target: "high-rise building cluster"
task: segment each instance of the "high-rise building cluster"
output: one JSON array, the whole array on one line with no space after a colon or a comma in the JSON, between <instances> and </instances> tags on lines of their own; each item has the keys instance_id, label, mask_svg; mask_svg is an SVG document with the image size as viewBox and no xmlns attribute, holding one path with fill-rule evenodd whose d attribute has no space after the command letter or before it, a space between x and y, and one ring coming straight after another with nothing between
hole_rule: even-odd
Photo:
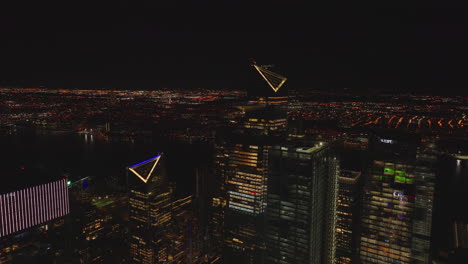
<instances>
[{"instance_id":1,"label":"high-rise building cluster","mask_svg":"<svg viewBox=\"0 0 468 264\"><path fill-rule=\"evenodd\" d=\"M215 169L218 191L213 198L213 236L224 243L220 245L224 263L430 263L432 215L438 154L434 149L434 145L408 133L397 133L380 130L370 131L367 145L356 150L370 154L362 162L359 171L340 167L340 150L350 145L338 139L328 138L321 141L303 136L300 121L292 124L299 127L292 129L288 127L285 111L288 98L281 89L274 87L272 83L282 83L278 74L263 75L262 71L272 72L268 69L253 65L268 85L263 93L255 90L262 86L253 87L250 104L239 107L246 113L236 128L216 145Z\"/></svg>"},{"instance_id":2,"label":"high-rise building cluster","mask_svg":"<svg viewBox=\"0 0 468 264\"><path fill-rule=\"evenodd\" d=\"M217 236L221 236L224 244L218 245L226 263L322 263L333 261L335 249L336 200L338 193L338 180L339 166L335 146L339 142L323 142L304 139L287 139L287 108L288 97L284 88L280 89L286 79L264 67L253 64L254 69L261 75L260 83L250 88L251 104L239 106L245 113L243 119L238 122L238 127L216 145L215 169L219 192L212 201L219 209L214 211L217 219L212 230L217 230ZM222 211L219 204L223 204Z\"/></svg>"},{"instance_id":3,"label":"high-rise building cluster","mask_svg":"<svg viewBox=\"0 0 468 264\"><path fill-rule=\"evenodd\" d=\"M18 263L39 257L43 263L129 263L152 264L166 263L215 264L294 264L298 263L329 264L363 264L367 263L430 264L438 252L434 252L434 220L437 213L441 214L441 197L447 197L439 190L442 156L446 157L433 137L425 137L413 132L377 127L382 117L370 113L364 119L366 131L349 129L337 131L339 126L317 112L310 116L313 122L305 123L303 109L287 91L287 78L277 73L273 65L259 65L253 60L247 100L232 99L230 108L223 117L224 127L204 128L210 124L219 125L216 114L199 117L201 124L194 131L178 124L169 129L160 123L153 123L155 134L184 139L192 145L191 133L205 140L211 151L207 164L197 165L194 183L185 175L178 175L169 169L169 163L182 168L189 162L174 157L160 149L154 149L154 156L126 167L124 184L114 174L106 183L113 192L103 194L89 190L95 179L88 177L74 179L49 177L23 166L12 183L0 185L0 263ZM458 258L468 246L467 219L450 219L452 248L446 248L447 259ZM360 108L361 104L313 103L319 111L340 106L342 110L333 113L333 118L342 118L344 123L354 123L350 109ZM201 100L214 101L213 96L196 93L188 99L191 110ZM403 119L389 115L387 125L399 127ZM173 101L182 99L164 94L169 103L166 110L176 111ZM411 118L406 127L421 128L416 120L427 120L422 116ZM110 135L115 123L105 119L105 132ZM180 191L180 182L196 185L187 192ZM183 113L184 120L203 112L203 106L193 113ZM457 153L457 161L466 157ZM117 96L127 98L127 91ZM141 93L142 98L153 93ZM332 127L324 132L322 126ZM177 131L184 131L180 137Z\"/></svg>"}]
</instances>

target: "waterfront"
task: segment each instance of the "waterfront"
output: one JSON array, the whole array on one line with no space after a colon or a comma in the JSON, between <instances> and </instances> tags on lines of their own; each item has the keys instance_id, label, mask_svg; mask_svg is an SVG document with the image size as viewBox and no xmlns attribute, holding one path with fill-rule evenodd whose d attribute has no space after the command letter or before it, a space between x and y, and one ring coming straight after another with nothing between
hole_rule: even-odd
<instances>
[{"instance_id":1,"label":"waterfront","mask_svg":"<svg viewBox=\"0 0 468 264\"><path fill-rule=\"evenodd\" d=\"M152 137L140 138L133 140L114 139L107 141L95 136L70 132L51 133L37 133L32 131L26 134L0 137L1 151L3 159L2 163L7 172L19 169L39 168L52 174L64 176L74 180L90 176L97 192L124 191L126 167L140 161L154 156L159 152L163 152L166 159L166 164L170 180L175 182L179 189L175 190L181 194L187 194L191 192L195 182L195 169L208 165L211 157L208 155L210 147L206 144L198 143L190 144L181 142L165 140L158 140ZM184 184L177 184L183 180Z\"/></svg>"}]
</instances>

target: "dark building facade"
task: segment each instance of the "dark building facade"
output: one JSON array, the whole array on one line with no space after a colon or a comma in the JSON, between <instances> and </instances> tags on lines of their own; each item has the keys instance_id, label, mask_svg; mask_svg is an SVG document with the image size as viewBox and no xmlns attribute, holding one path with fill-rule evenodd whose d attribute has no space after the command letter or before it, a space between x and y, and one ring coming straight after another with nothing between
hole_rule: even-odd
<instances>
[{"instance_id":1,"label":"dark building facade","mask_svg":"<svg viewBox=\"0 0 468 264\"><path fill-rule=\"evenodd\" d=\"M345 170L340 170L339 183L339 187L336 214L337 212L336 225L336 250L335 263L341 264L352 263L357 263L357 253L359 236L361 195L363 179L361 172Z\"/></svg>"},{"instance_id":2,"label":"dark building facade","mask_svg":"<svg viewBox=\"0 0 468 264\"><path fill-rule=\"evenodd\" d=\"M333 145L321 142L307 145L290 143L273 146L270 155L268 186L268 195L266 211L266 229L265 233L267 246L266 263L332 263L334 254L334 247L335 215L338 181L339 164L334 153Z\"/></svg>"}]
</instances>

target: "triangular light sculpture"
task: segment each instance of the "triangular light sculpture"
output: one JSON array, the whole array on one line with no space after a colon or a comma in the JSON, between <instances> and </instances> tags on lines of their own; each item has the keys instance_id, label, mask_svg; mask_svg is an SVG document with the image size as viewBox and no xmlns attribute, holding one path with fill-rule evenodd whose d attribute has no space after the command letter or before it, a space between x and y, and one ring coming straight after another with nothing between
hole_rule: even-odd
<instances>
[{"instance_id":1,"label":"triangular light sculpture","mask_svg":"<svg viewBox=\"0 0 468 264\"><path fill-rule=\"evenodd\" d=\"M129 170L133 173L145 183L147 183L159 161L161 157L161 155L159 155L144 161L128 167ZM152 167L151 168L148 173L146 173L150 167ZM141 170L139 173L139 168L143 168Z\"/></svg>"},{"instance_id":2,"label":"triangular light sculpture","mask_svg":"<svg viewBox=\"0 0 468 264\"><path fill-rule=\"evenodd\" d=\"M253 64L254 67L273 90L275 92L277 92L285 82L287 78L276 73L270 71L261 66L259 66L255 64Z\"/></svg>"}]
</instances>

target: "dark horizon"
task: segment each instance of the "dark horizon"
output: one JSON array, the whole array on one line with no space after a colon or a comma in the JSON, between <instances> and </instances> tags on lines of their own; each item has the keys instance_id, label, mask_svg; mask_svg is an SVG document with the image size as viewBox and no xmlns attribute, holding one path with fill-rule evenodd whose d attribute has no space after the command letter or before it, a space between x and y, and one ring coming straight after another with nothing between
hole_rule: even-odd
<instances>
[{"instance_id":1,"label":"dark horizon","mask_svg":"<svg viewBox=\"0 0 468 264\"><path fill-rule=\"evenodd\" d=\"M170 18L167 14L157 16L167 10L152 6L137 13L132 11L130 4L115 4L115 9L104 13L96 11L83 13L79 8L49 15L40 12L4 15L0 16L1 51L0 86L84 89L145 89L178 88L245 89L250 58L255 58L259 64L273 64L278 66L279 72L288 77L288 86L293 89L339 90L346 88L360 92L385 90L396 93L455 95L460 93L467 84L465 78L468 38L466 34L466 20L459 9L378 9L368 10L354 9L314 10L307 14L288 18L274 19L280 12L260 15L252 11L252 18L238 6L228 12L209 12L205 9L198 15L183 11ZM178 10L173 7L168 14Z\"/></svg>"}]
</instances>

